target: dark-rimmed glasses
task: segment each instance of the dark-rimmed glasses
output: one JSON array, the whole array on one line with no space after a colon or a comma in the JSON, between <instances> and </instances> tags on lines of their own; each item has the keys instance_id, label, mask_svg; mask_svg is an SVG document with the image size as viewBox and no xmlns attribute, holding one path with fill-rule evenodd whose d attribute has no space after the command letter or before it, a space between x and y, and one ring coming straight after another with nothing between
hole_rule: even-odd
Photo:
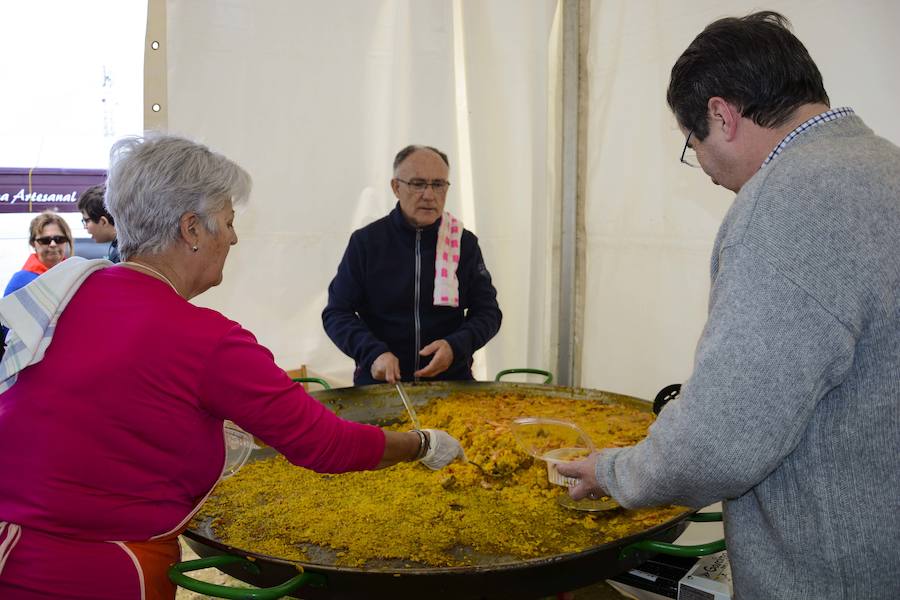
<instances>
[{"instance_id":1,"label":"dark-rimmed glasses","mask_svg":"<svg viewBox=\"0 0 900 600\"><path fill-rule=\"evenodd\" d=\"M81 221L84 227L85 226L86 227L89 222L93 222L93 219L89 217L85 218L82 218Z\"/></svg>"},{"instance_id":2,"label":"dark-rimmed glasses","mask_svg":"<svg viewBox=\"0 0 900 600\"><path fill-rule=\"evenodd\" d=\"M411 190L417 193L423 193L430 186L434 192L434 193L439 195L446 193L450 185L450 182L445 180L434 180L430 182L423 179L414 179L407 181L397 178L396 180L409 186Z\"/></svg>"},{"instance_id":3,"label":"dark-rimmed glasses","mask_svg":"<svg viewBox=\"0 0 900 600\"><path fill-rule=\"evenodd\" d=\"M70 242L68 238L64 236L43 236L35 238L35 242L42 245L50 245L51 243L55 243L60 246L61 244Z\"/></svg>"},{"instance_id":4,"label":"dark-rimmed glasses","mask_svg":"<svg viewBox=\"0 0 900 600\"><path fill-rule=\"evenodd\" d=\"M681 163L694 168L698 168L700 167L695 150L689 145L694 131L692 128L686 138L684 147L680 159Z\"/></svg>"}]
</instances>

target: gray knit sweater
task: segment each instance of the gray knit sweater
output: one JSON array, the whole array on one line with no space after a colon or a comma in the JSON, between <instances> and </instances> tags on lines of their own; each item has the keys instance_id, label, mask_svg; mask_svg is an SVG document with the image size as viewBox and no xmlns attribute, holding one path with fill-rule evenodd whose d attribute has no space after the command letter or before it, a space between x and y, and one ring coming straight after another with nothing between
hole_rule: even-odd
<instances>
[{"instance_id":1,"label":"gray knit sweater","mask_svg":"<svg viewBox=\"0 0 900 600\"><path fill-rule=\"evenodd\" d=\"M900 148L873 134L856 115L818 125L799 136L740 190L717 235L711 265L712 284L708 319L696 352L694 369L679 398L664 409L645 440L631 448L604 451L596 467L599 482L627 507L679 503L699 508L724 499L726 543L732 567L736 597L745 600L770 599L900 599Z\"/></svg>"}]
</instances>

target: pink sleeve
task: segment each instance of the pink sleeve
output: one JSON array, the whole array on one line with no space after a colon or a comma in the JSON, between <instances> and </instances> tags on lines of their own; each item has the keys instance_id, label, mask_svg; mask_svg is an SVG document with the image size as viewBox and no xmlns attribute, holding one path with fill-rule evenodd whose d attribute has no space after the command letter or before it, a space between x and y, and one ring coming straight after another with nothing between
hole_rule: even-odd
<instances>
[{"instance_id":1,"label":"pink sleeve","mask_svg":"<svg viewBox=\"0 0 900 600\"><path fill-rule=\"evenodd\" d=\"M302 386L292 381L276 364L270 351L258 343L253 334L236 325L219 342L209 361L200 388L202 406L218 418L229 419L279 451L292 463L319 472L334 473L375 468L383 456L386 438L380 428L341 419L305 392Z\"/></svg>"}]
</instances>

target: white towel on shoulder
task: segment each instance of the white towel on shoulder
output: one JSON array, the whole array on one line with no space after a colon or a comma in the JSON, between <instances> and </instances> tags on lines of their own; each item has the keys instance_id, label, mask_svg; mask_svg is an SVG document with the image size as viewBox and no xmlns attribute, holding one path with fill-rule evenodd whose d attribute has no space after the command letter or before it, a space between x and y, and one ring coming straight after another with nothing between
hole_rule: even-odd
<instances>
[{"instance_id":1,"label":"white towel on shoulder","mask_svg":"<svg viewBox=\"0 0 900 600\"><path fill-rule=\"evenodd\" d=\"M88 260L80 257L72 257L55 266L24 287L0 300L0 323L9 329L6 351L0 363L0 393L4 392L15 383L19 371L42 360L45 352L51 341L59 317L86 277L95 271L113 265L110 261L103 259Z\"/></svg>"}]
</instances>

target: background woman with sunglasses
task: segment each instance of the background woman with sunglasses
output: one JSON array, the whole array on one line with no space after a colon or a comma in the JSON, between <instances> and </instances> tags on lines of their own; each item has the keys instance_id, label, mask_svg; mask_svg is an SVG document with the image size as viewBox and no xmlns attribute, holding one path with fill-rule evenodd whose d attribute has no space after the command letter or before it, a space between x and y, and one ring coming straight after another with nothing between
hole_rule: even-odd
<instances>
[{"instance_id":1,"label":"background woman with sunglasses","mask_svg":"<svg viewBox=\"0 0 900 600\"><path fill-rule=\"evenodd\" d=\"M62 217L55 213L49 212L43 212L33 219L30 225L29 244L34 248L35 252L29 256L21 270L14 274L6 287L3 295L6 296L23 287L60 262L72 255L73 249L72 235L69 227Z\"/></svg>"}]
</instances>

